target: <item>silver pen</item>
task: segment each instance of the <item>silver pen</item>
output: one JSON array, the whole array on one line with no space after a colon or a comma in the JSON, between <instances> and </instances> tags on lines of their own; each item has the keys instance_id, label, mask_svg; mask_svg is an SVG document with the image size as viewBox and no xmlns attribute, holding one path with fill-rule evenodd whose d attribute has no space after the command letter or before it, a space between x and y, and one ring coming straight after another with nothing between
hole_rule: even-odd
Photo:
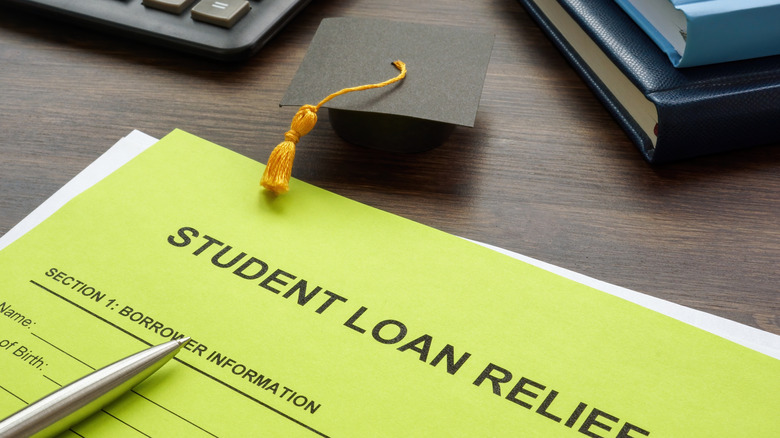
<instances>
[{"instance_id":1,"label":"silver pen","mask_svg":"<svg viewBox=\"0 0 780 438\"><path fill-rule=\"evenodd\" d=\"M6 438L21 437L46 437L55 435L84 419L138 384L156 371L175 355L191 338L185 337L155 346L132 355L91 373L29 405L16 413L0 421L0 437Z\"/></svg>"}]
</instances>

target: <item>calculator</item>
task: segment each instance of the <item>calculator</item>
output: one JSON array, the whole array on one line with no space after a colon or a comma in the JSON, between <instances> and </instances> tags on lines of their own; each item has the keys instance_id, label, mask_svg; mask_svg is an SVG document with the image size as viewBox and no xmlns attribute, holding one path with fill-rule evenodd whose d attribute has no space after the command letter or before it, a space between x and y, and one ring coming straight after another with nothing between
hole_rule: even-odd
<instances>
[{"instance_id":1,"label":"calculator","mask_svg":"<svg viewBox=\"0 0 780 438\"><path fill-rule=\"evenodd\" d=\"M255 53L308 4L310 0L0 0L0 3L8 3L74 22L114 32L140 40L220 60L235 60L248 58Z\"/></svg>"}]
</instances>

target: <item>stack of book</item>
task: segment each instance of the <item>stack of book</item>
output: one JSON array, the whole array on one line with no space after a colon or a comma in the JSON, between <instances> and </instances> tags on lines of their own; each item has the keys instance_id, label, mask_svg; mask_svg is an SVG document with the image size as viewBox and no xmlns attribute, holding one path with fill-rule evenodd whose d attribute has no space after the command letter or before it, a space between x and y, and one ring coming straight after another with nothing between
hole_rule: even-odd
<instances>
[{"instance_id":1,"label":"stack of book","mask_svg":"<svg viewBox=\"0 0 780 438\"><path fill-rule=\"evenodd\" d=\"M660 163L735 149L780 142L780 130L775 128L780 116L780 46L780 4L773 0L754 0L739 2L719 0L700 0L696 1L664 0L653 2L633 0L519 0L616 119L649 162Z\"/></svg>"}]
</instances>

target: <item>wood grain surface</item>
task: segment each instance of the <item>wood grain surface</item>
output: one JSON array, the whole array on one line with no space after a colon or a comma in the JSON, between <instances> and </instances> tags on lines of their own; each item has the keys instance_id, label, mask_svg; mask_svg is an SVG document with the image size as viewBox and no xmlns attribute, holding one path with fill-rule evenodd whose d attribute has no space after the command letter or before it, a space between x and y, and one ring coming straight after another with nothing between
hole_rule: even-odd
<instances>
[{"instance_id":1,"label":"wood grain surface","mask_svg":"<svg viewBox=\"0 0 780 438\"><path fill-rule=\"evenodd\" d=\"M324 113L317 127L299 145L293 176L353 199L457 235L500 246L596 278L780 334L780 147L772 145L660 166L648 165L612 118L515 0L394 0L314 1L260 52L248 61L229 64L206 60L6 8L0 16L0 235L11 227L134 127L158 138L177 127L263 162L287 129L295 108L277 106L303 57L321 19L335 16L380 17L413 22L450 25L495 33L496 39L474 128L460 128L438 149L409 156L377 152L350 145L334 134Z\"/></svg>"}]
</instances>

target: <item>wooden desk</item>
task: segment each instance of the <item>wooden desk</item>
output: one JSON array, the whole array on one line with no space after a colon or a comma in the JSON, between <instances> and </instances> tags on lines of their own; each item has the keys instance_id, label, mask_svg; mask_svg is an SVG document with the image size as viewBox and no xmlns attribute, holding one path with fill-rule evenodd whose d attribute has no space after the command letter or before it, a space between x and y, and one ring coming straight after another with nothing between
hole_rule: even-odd
<instances>
[{"instance_id":1,"label":"wooden desk","mask_svg":"<svg viewBox=\"0 0 780 438\"><path fill-rule=\"evenodd\" d=\"M263 162L286 130L296 109L277 107L321 19L330 16L383 17L407 21L464 26L497 34L475 128L458 128L444 146L420 155L393 155L350 146L332 133L324 113L317 128L300 143L293 176L353 199L454 234L490 243L596 278L780 334L780 147L764 147L657 167L647 165L619 127L519 5L513 0L456 1L378 0L315 1L254 58L242 64L224 65L9 10L0 16L0 235L10 228L133 127L159 138L176 126Z\"/></svg>"}]
</instances>

